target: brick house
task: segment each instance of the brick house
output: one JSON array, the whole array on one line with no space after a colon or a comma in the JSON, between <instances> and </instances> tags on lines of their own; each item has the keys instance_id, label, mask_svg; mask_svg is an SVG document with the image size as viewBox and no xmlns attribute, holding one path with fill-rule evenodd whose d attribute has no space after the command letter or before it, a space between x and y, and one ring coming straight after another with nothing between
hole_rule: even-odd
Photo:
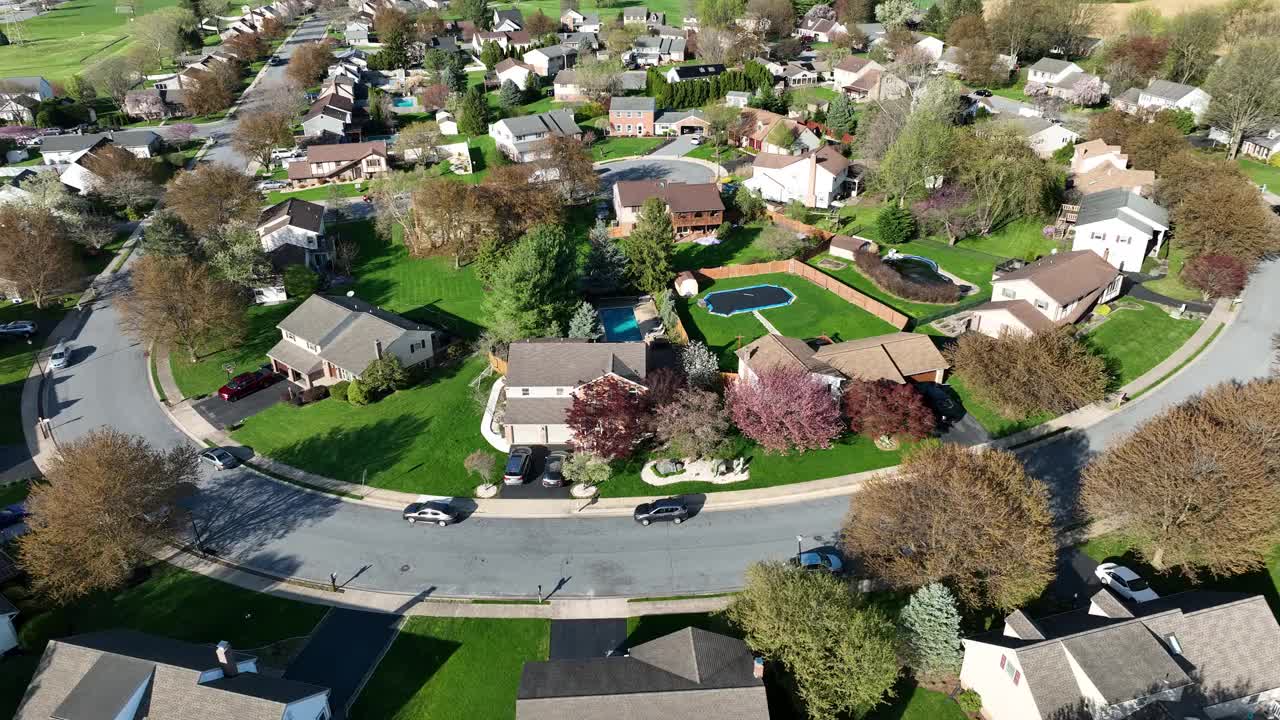
<instances>
[{"instance_id":1,"label":"brick house","mask_svg":"<svg viewBox=\"0 0 1280 720\"><path fill-rule=\"evenodd\" d=\"M615 183L613 190L615 211L619 224L632 225L637 222L640 209L648 199L657 197L667 205L674 229L677 235L714 232L723 222L725 208L716 183L689 184L663 181L643 181L622 181Z\"/></svg>"},{"instance_id":2,"label":"brick house","mask_svg":"<svg viewBox=\"0 0 1280 720\"><path fill-rule=\"evenodd\" d=\"M610 105L610 135L646 137L654 135L655 114L656 108L654 97L614 97Z\"/></svg>"}]
</instances>

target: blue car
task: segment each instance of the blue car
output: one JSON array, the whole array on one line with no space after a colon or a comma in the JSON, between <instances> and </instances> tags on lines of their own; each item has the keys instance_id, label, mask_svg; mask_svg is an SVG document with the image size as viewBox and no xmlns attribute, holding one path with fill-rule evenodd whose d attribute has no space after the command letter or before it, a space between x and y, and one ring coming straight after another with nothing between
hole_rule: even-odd
<instances>
[{"instance_id":1,"label":"blue car","mask_svg":"<svg viewBox=\"0 0 1280 720\"><path fill-rule=\"evenodd\" d=\"M25 503L17 503L0 509L0 529L4 529L24 522L28 515L25 509Z\"/></svg>"}]
</instances>

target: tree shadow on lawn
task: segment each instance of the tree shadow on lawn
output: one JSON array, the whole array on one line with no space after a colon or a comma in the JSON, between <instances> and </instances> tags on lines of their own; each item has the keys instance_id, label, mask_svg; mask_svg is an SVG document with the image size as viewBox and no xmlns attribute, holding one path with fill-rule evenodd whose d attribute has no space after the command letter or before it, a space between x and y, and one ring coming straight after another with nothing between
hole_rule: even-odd
<instances>
[{"instance_id":1,"label":"tree shadow on lawn","mask_svg":"<svg viewBox=\"0 0 1280 720\"><path fill-rule=\"evenodd\" d=\"M371 477L377 475L384 469L393 468L409 454L415 443L421 441L435 419L408 414L401 414L366 425L344 425L311 435L295 442L266 450L264 454L280 462L324 476L348 482L360 482L366 470ZM303 413L320 408L294 408L294 412ZM383 476L382 482L398 477L402 474ZM338 403L343 402L331 399L321 403ZM297 421L304 424L305 418L299 417ZM376 403L363 409L376 408Z\"/></svg>"},{"instance_id":2,"label":"tree shadow on lawn","mask_svg":"<svg viewBox=\"0 0 1280 720\"><path fill-rule=\"evenodd\" d=\"M442 308L438 305L443 299L439 298L402 314L412 321L435 326L442 329L459 338L472 339L479 337L485 328L477 323L461 317Z\"/></svg>"},{"instance_id":3,"label":"tree shadow on lawn","mask_svg":"<svg viewBox=\"0 0 1280 720\"><path fill-rule=\"evenodd\" d=\"M406 630L399 634L354 704L350 716L370 720L388 720L399 717L436 717L424 707L421 713L401 714L401 710L406 710L429 682L461 647L461 643ZM466 699L458 696L449 697L442 691L422 699L427 702L458 702Z\"/></svg>"}]
</instances>

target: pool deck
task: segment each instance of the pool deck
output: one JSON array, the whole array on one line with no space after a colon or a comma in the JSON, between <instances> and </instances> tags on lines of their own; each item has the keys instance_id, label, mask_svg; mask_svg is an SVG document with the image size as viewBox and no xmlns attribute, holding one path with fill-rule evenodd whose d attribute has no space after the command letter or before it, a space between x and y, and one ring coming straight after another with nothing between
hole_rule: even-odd
<instances>
[{"instance_id":1,"label":"pool deck","mask_svg":"<svg viewBox=\"0 0 1280 720\"><path fill-rule=\"evenodd\" d=\"M598 311L613 309L628 308L633 311L642 340L646 342L655 337L662 336L665 332L660 320L656 306L652 298L647 296L636 298L612 298L601 301L597 306Z\"/></svg>"}]
</instances>

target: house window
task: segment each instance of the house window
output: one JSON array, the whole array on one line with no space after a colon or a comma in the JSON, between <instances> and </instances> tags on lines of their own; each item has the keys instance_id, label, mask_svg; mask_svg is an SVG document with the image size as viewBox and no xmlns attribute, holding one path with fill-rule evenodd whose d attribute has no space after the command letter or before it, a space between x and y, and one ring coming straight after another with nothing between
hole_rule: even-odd
<instances>
[{"instance_id":1,"label":"house window","mask_svg":"<svg viewBox=\"0 0 1280 720\"><path fill-rule=\"evenodd\" d=\"M1036 308L1043 311L1048 309L1048 302L1041 300L1036 300L1034 304Z\"/></svg>"},{"instance_id":2,"label":"house window","mask_svg":"<svg viewBox=\"0 0 1280 720\"><path fill-rule=\"evenodd\" d=\"M530 394L530 389L526 387L525 388L521 388L521 396L529 396Z\"/></svg>"},{"instance_id":3,"label":"house window","mask_svg":"<svg viewBox=\"0 0 1280 720\"><path fill-rule=\"evenodd\" d=\"M296 336L290 332L286 331L284 333L285 338L290 341L296 341Z\"/></svg>"},{"instance_id":4,"label":"house window","mask_svg":"<svg viewBox=\"0 0 1280 720\"><path fill-rule=\"evenodd\" d=\"M1007 663L1007 656L1002 654L1000 660L1000 668L1005 670Z\"/></svg>"},{"instance_id":5,"label":"house window","mask_svg":"<svg viewBox=\"0 0 1280 720\"><path fill-rule=\"evenodd\" d=\"M1014 680L1015 684L1020 676L1020 671L1016 670L1012 662L1006 662L1004 666L1004 670L1009 677Z\"/></svg>"},{"instance_id":6,"label":"house window","mask_svg":"<svg viewBox=\"0 0 1280 720\"><path fill-rule=\"evenodd\" d=\"M1090 239L1095 240L1105 240L1105 234L1097 232L1090 232Z\"/></svg>"},{"instance_id":7,"label":"house window","mask_svg":"<svg viewBox=\"0 0 1280 720\"><path fill-rule=\"evenodd\" d=\"M1016 293L1014 290L1007 288L1001 288L1001 296L1007 298L1012 299L1016 298Z\"/></svg>"}]
</instances>

